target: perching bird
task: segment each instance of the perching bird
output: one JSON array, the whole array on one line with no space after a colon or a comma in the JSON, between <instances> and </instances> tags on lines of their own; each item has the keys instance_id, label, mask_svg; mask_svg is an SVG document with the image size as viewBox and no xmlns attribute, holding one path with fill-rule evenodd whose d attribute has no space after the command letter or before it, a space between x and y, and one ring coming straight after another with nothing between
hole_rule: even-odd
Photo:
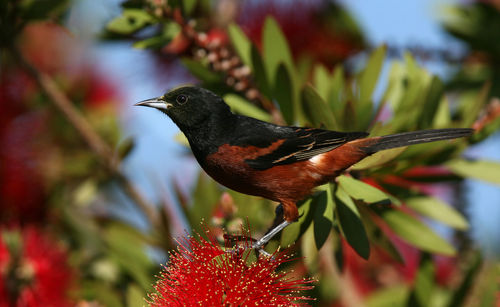
<instances>
[{"instance_id":1,"label":"perching bird","mask_svg":"<svg viewBox=\"0 0 500 307\"><path fill-rule=\"evenodd\" d=\"M155 108L168 115L186 136L195 157L207 174L226 187L245 194L260 196L280 203L283 207L284 221L255 243L253 247L259 249L264 245L276 234L299 217L296 203L310 195L315 187L327 183L351 166L366 157L378 151L416 144L463 137L471 135L474 130L465 128L425 130L367 138L368 132L339 132L320 129L276 125L233 113L223 99L210 91L199 87L186 86L171 90L163 96L146 100L135 104Z\"/></svg>"}]
</instances>

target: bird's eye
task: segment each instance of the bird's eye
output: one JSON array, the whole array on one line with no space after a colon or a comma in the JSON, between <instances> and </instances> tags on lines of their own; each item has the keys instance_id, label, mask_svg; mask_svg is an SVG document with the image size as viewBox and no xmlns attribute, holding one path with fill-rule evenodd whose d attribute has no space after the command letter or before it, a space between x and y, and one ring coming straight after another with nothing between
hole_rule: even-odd
<instances>
[{"instance_id":1,"label":"bird's eye","mask_svg":"<svg viewBox=\"0 0 500 307\"><path fill-rule=\"evenodd\" d=\"M188 97L185 95L178 95L176 98L177 103L182 104L186 103L188 101Z\"/></svg>"}]
</instances>

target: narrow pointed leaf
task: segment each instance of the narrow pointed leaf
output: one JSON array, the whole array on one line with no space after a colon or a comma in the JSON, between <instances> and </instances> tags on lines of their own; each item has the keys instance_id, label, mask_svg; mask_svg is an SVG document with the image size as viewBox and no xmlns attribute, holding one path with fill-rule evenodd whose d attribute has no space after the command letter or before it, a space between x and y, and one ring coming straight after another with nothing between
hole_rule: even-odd
<instances>
[{"instance_id":1,"label":"narrow pointed leaf","mask_svg":"<svg viewBox=\"0 0 500 307\"><path fill-rule=\"evenodd\" d=\"M351 210L356 216L360 217L360 214L354 202L347 192L339 185L337 188L335 195L338 199L339 200Z\"/></svg>"},{"instance_id":2,"label":"narrow pointed leaf","mask_svg":"<svg viewBox=\"0 0 500 307\"><path fill-rule=\"evenodd\" d=\"M496 184L500 184L500 163L491 161L481 160L473 161L469 161L461 159L456 159L448 162L446 165L450 170L459 175L485 181Z\"/></svg>"},{"instance_id":3,"label":"narrow pointed leaf","mask_svg":"<svg viewBox=\"0 0 500 307\"><path fill-rule=\"evenodd\" d=\"M352 166L352 170L362 170L367 169L384 164L394 159L407 149L407 147L398 147L400 148L395 148L387 150L380 151L364 159Z\"/></svg>"},{"instance_id":4,"label":"narrow pointed leaf","mask_svg":"<svg viewBox=\"0 0 500 307\"><path fill-rule=\"evenodd\" d=\"M241 114L259 119L260 120L270 122L272 121L272 117L268 113L257 107L253 104L240 96L235 94L228 94L223 97L225 101L230 107L234 111Z\"/></svg>"},{"instance_id":5,"label":"narrow pointed leaf","mask_svg":"<svg viewBox=\"0 0 500 307\"><path fill-rule=\"evenodd\" d=\"M110 21L107 25L107 30L120 34L126 35L131 34L155 22L155 18L143 10L139 9L125 9L121 16L117 17Z\"/></svg>"},{"instance_id":6,"label":"narrow pointed leaf","mask_svg":"<svg viewBox=\"0 0 500 307\"><path fill-rule=\"evenodd\" d=\"M268 80L274 80L278 70L278 66L282 63L289 69L293 67L293 59L287 41L276 20L271 17L267 17L264 24L263 31L263 49L263 55L265 63Z\"/></svg>"},{"instance_id":7,"label":"narrow pointed leaf","mask_svg":"<svg viewBox=\"0 0 500 307\"><path fill-rule=\"evenodd\" d=\"M271 85L264 66L263 60L261 55L257 49L253 44L251 50L251 59L252 65L251 65L253 72L255 81L259 90L267 97L271 97Z\"/></svg>"},{"instance_id":8,"label":"narrow pointed leaf","mask_svg":"<svg viewBox=\"0 0 500 307\"><path fill-rule=\"evenodd\" d=\"M364 226L360 218L359 213L356 209L357 214L354 212L346 205L342 201L338 201L336 208L337 213L342 232L348 243L356 252L360 256L365 259L368 259L370 254L370 246Z\"/></svg>"},{"instance_id":9,"label":"narrow pointed leaf","mask_svg":"<svg viewBox=\"0 0 500 307\"><path fill-rule=\"evenodd\" d=\"M330 78L328 70L323 66L323 65L319 64L315 67L314 72L314 81L315 89L316 87L318 93L324 101L327 101L328 99L329 94L330 90Z\"/></svg>"},{"instance_id":10,"label":"narrow pointed leaf","mask_svg":"<svg viewBox=\"0 0 500 307\"><path fill-rule=\"evenodd\" d=\"M419 268L414 284L414 288L408 299L408 306L429 306L432 299L432 292L435 288L434 278L435 272L433 263L431 257L427 254L423 254L421 258Z\"/></svg>"},{"instance_id":11,"label":"narrow pointed leaf","mask_svg":"<svg viewBox=\"0 0 500 307\"><path fill-rule=\"evenodd\" d=\"M372 246L376 246L383 249L397 261L401 263L405 263L400 253L391 240L387 235L375 221L368 206L359 206L358 209L360 213L369 241Z\"/></svg>"},{"instance_id":12,"label":"narrow pointed leaf","mask_svg":"<svg viewBox=\"0 0 500 307\"><path fill-rule=\"evenodd\" d=\"M388 204L395 201L394 199L385 193L378 189L372 186L361 181L347 176L343 175L338 177L338 181L343 190L354 199L361 200L367 203L384 203Z\"/></svg>"},{"instance_id":13,"label":"narrow pointed leaf","mask_svg":"<svg viewBox=\"0 0 500 307\"><path fill-rule=\"evenodd\" d=\"M293 82L289 71L284 64L280 64L276 74L276 78L274 82L275 86L273 90L273 96L279 104L280 110L286 122L290 124L294 123L294 93Z\"/></svg>"},{"instance_id":14,"label":"narrow pointed leaf","mask_svg":"<svg viewBox=\"0 0 500 307\"><path fill-rule=\"evenodd\" d=\"M358 78L359 88L360 94L359 98L364 106L366 102L371 100L373 92L374 92L382 67L384 61L387 47L384 45L376 49L370 56L367 63L365 68L360 74Z\"/></svg>"},{"instance_id":15,"label":"narrow pointed leaf","mask_svg":"<svg viewBox=\"0 0 500 307\"><path fill-rule=\"evenodd\" d=\"M320 192L314 196L313 201L313 206L315 207L315 211L313 219L314 233L314 239L316 244L316 248L319 249L323 246L331 231L333 223L333 219L334 203L332 198L330 186L326 184L325 190Z\"/></svg>"},{"instance_id":16,"label":"narrow pointed leaf","mask_svg":"<svg viewBox=\"0 0 500 307\"><path fill-rule=\"evenodd\" d=\"M454 228L462 230L466 230L468 227L468 223L464 216L456 210L449 205L436 198L430 197L414 197L406 200L406 205L419 213L448 225Z\"/></svg>"},{"instance_id":17,"label":"narrow pointed leaf","mask_svg":"<svg viewBox=\"0 0 500 307\"><path fill-rule=\"evenodd\" d=\"M191 73L199 79L207 83L216 83L220 81L222 76L218 74L214 72L199 62L188 58L184 58L183 57L182 62Z\"/></svg>"},{"instance_id":18,"label":"narrow pointed leaf","mask_svg":"<svg viewBox=\"0 0 500 307\"><path fill-rule=\"evenodd\" d=\"M399 306L406 306L405 302L408 296L409 290L408 285L404 284L397 284L397 285L386 287L379 290L373 292L367 297L366 302L366 307L376 307Z\"/></svg>"},{"instance_id":19,"label":"narrow pointed leaf","mask_svg":"<svg viewBox=\"0 0 500 307\"><path fill-rule=\"evenodd\" d=\"M435 117L437 111L440 104L441 97L443 96L444 89L444 85L440 79L436 76L433 76L429 86L427 94L424 100L424 104L422 108L419 125L420 129L425 129L430 127Z\"/></svg>"},{"instance_id":20,"label":"narrow pointed leaf","mask_svg":"<svg viewBox=\"0 0 500 307\"><path fill-rule=\"evenodd\" d=\"M447 97L443 96L436 111L433 121L432 126L434 128L442 128L449 127L450 125L451 119L450 108Z\"/></svg>"},{"instance_id":21,"label":"narrow pointed leaf","mask_svg":"<svg viewBox=\"0 0 500 307\"><path fill-rule=\"evenodd\" d=\"M342 65L337 65L334 70L333 75L331 80L331 84L328 98L327 100L330 107L337 119L340 119L340 117L343 112L345 105L345 88L344 71ZM343 121L339 120L339 124Z\"/></svg>"},{"instance_id":22,"label":"narrow pointed leaf","mask_svg":"<svg viewBox=\"0 0 500 307\"><path fill-rule=\"evenodd\" d=\"M242 30L237 24L233 23L228 26L228 33L232 43L232 45L235 49L242 62L253 70L252 59L252 44L251 42Z\"/></svg>"},{"instance_id":23,"label":"narrow pointed leaf","mask_svg":"<svg viewBox=\"0 0 500 307\"><path fill-rule=\"evenodd\" d=\"M413 245L423 250L433 253L437 253L450 256L455 255L456 251L449 243L438 235L422 222L407 214L397 210L384 210L381 215L384 220L395 233L401 238Z\"/></svg>"},{"instance_id":24,"label":"narrow pointed leaf","mask_svg":"<svg viewBox=\"0 0 500 307\"><path fill-rule=\"evenodd\" d=\"M320 96L312 86L306 85L302 91L302 101L303 107L308 119L316 126L319 127L323 126L327 128L332 130L339 129L332 111L328 107L326 103Z\"/></svg>"}]
</instances>

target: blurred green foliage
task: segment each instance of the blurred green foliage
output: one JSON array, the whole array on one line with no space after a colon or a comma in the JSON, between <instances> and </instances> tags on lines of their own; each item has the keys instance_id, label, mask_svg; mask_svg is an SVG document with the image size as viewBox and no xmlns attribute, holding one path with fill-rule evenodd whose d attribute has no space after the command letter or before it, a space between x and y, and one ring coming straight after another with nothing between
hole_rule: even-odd
<instances>
[{"instance_id":1,"label":"blurred green foliage","mask_svg":"<svg viewBox=\"0 0 500 307\"><path fill-rule=\"evenodd\" d=\"M117 39L135 38L134 48L160 50L181 39L191 47L205 50L204 56L196 57L189 47L176 49L174 56L205 86L221 94L233 111L267 121L345 131L368 131L373 136L422 129L450 127L471 127L478 119L491 98L499 95L498 65L481 65L471 70L466 63L452 81L447 84L420 66L408 52L402 59L387 63L387 46L381 46L368 53L359 71L352 73L342 64L330 67L319 62L296 60L278 21L268 16L263 25L261 45L257 46L236 22L228 25L226 47L249 71L249 83L260 95L251 97L228 82L227 70L214 68L208 57L212 50L189 37L186 31L209 32L212 26L209 1L171 1L167 3L135 0L123 2L123 12L108 23L105 37ZM431 220L461 232L468 228L468 221L460 212L422 187L431 183L449 184L456 187L466 178L474 178L500 185L500 164L492 161L469 161L461 155L467 146L481 141L499 129L498 119L488 122L470 139L425 144L380 152L361 162L333 182L320 187L314 195L299 204L300 220L286 228L278 239L280 247L289 247L305 259L292 265L305 274L319 279L313 294L324 306L341 298L343 287L349 287L341 274L349 265L349 250L370 261L378 254L389 255L393 266L402 265L401 240L421 251L413 283L381 285L362 299L367 306L456 306L465 304L471 295L483 304L492 302L497 291L498 267L484 262L475 251L463 251L434 231L426 221ZM52 228L69 247L71 264L79 270L78 298L110 306L136 306L151 289L157 267L150 257L151 250L167 252L174 247L171 234L172 217L163 206L154 209L160 221L143 232L110 215L100 216L93 205L98 197L110 197L121 179L105 169L62 115L51 115L49 124L52 142L59 144L61 171L53 175L48 190L50 207L54 211ZM269 201L226 190L201 172L189 197L176 187L176 199L191 228L201 234L206 228L239 232L241 223L248 223L254 237L261 235L273 221L274 204ZM485 4L452 9L455 18L445 24L448 31L468 42L472 49L488 53L490 63L498 63L498 35L499 11ZM4 1L0 6L3 44L13 44L26 24L38 20L59 19L67 1ZM119 145L120 133L115 115L90 109L75 96L75 102L90 124L115 150L121 161L133 150L133 139ZM454 285L441 285L436 280L436 265L431 255L456 256L460 263L456 269L461 277ZM388 79L380 81L383 65L390 65ZM278 242L271 242L266 249L272 252L277 248ZM379 98L375 93L382 83L385 87ZM475 280L487 286L482 288L474 287ZM193 27L185 20L197 21ZM272 109L264 107L266 102L272 104ZM61 89L67 91L62 80Z\"/></svg>"}]
</instances>

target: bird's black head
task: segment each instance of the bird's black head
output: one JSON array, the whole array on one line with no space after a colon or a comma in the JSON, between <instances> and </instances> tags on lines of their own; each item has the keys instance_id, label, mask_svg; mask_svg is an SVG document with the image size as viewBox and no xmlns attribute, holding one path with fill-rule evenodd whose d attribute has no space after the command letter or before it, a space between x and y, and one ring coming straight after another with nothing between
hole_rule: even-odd
<instances>
[{"instance_id":1,"label":"bird's black head","mask_svg":"<svg viewBox=\"0 0 500 307\"><path fill-rule=\"evenodd\" d=\"M162 96L150 99L138 103L135 105L153 107L168 115L179 127L183 131L199 128L205 126L212 119L223 119L232 115L228 105L223 100L223 99L210 91L199 87L191 86L183 86L171 90Z\"/></svg>"}]
</instances>

